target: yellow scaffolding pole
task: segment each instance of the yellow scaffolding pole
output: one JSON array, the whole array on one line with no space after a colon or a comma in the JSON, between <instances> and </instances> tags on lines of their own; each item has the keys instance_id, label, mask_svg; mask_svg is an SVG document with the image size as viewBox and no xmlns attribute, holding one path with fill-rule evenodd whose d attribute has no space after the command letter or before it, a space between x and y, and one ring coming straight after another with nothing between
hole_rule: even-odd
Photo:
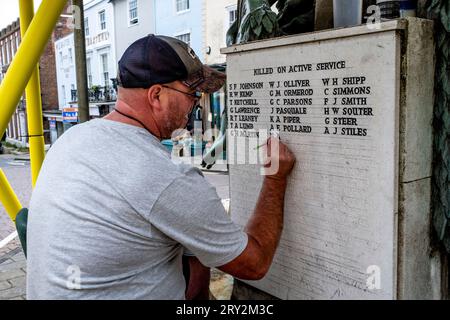
<instances>
[{"instance_id":1,"label":"yellow scaffolding pole","mask_svg":"<svg viewBox=\"0 0 450 320\"><path fill-rule=\"evenodd\" d=\"M32 187L34 188L43 161L45 156L44 146L42 108L39 72L39 63L35 67L30 79L26 88L26 105L28 124L28 128L30 151L31 174L32 182ZM21 35L23 39L34 15L34 9L33 0L19 0Z\"/></svg>"},{"instance_id":2,"label":"yellow scaffolding pole","mask_svg":"<svg viewBox=\"0 0 450 320\"><path fill-rule=\"evenodd\" d=\"M0 85L1 110L0 117L0 134L3 134L11 118L30 77L36 66L55 25L65 5L66 0L43 0L36 15L32 21L12 62L4 79Z\"/></svg>"},{"instance_id":3,"label":"yellow scaffolding pole","mask_svg":"<svg viewBox=\"0 0 450 320\"><path fill-rule=\"evenodd\" d=\"M8 182L3 170L0 169L0 200L3 204L5 208L7 213L14 222L16 217L16 216L22 207L19 200L11 187Z\"/></svg>"},{"instance_id":4,"label":"yellow scaffolding pole","mask_svg":"<svg viewBox=\"0 0 450 320\"><path fill-rule=\"evenodd\" d=\"M43 0L36 15L29 26L14 58L0 86L0 136L3 135L24 90L35 68L51 34L65 5L68 0ZM2 170L0 170L0 200L10 216L14 221L17 214L22 207Z\"/></svg>"}]
</instances>

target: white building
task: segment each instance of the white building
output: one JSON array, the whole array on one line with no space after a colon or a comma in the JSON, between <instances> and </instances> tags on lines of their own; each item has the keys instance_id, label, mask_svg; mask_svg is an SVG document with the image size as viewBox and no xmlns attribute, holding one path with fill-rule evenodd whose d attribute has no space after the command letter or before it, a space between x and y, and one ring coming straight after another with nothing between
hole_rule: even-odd
<instances>
[{"instance_id":1,"label":"white building","mask_svg":"<svg viewBox=\"0 0 450 320\"><path fill-rule=\"evenodd\" d=\"M71 101L75 101L77 99L72 99L71 94L71 90L76 90L76 75L75 66L74 43L74 34L69 34L69 35L55 42L55 54L57 78L58 90L58 98L60 111L61 109L69 107Z\"/></svg>"},{"instance_id":2,"label":"white building","mask_svg":"<svg viewBox=\"0 0 450 320\"><path fill-rule=\"evenodd\" d=\"M226 47L226 34L230 26L237 19L237 0L206 0L206 6L205 8L206 14L205 36L206 51L205 62L208 64L220 64L226 62L226 56L220 53L220 49Z\"/></svg>"},{"instance_id":3,"label":"white building","mask_svg":"<svg viewBox=\"0 0 450 320\"><path fill-rule=\"evenodd\" d=\"M87 78L89 91L90 111L90 116L100 116L109 112L110 107L114 105L115 95L112 79L116 78L117 72L117 66L115 49L114 24L114 19L113 8L111 4L108 0L91 0L84 3L84 22L86 45L86 58ZM77 92L75 59L74 35L70 33L69 35L56 41L55 44L55 54L57 74L59 104L59 108L62 109L77 106Z\"/></svg>"},{"instance_id":4,"label":"white building","mask_svg":"<svg viewBox=\"0 0 450 320\"><path fill-rule=\"evenodd\" d=\"M220 49L226 47L226 34L230 26L237 19L237 0L205 0L204 13L204 42L206 47L205 63L214 67L220 71L226 72L226 56L220 53ZM225 85L220 91L210 94L204 101L205 116L207 121L204 121L204 128L206 132L210 132L217 137L217 131L224 128L222 128L224 112L226 105Z\"/></svg>"},{"instance_id":5,"label":"white building","mask_svg":"<svg viewBox=\"0 0 450 320\"><path fill-rule=\"evenodd\" d=\"M115 39L116 49L116 58L119 60L127 48L135 41L150 34L155 33L155 18L154 20L155 9L154 0L110 0L114 8Z\"/></svg>"},{"instance_id":6,"label":"white building","mask_svg":"<svg viewBox=\"0 0 450 320\"><path fill-rule=\"evenodd\" d=\"M87 61L86 59L88 78L88 86L96 85L103 86L112 86L110 78L116 78L117 68L115 48L115 36L114 13L112 4L107 0L92 0L85 3L84 22L86 42L86 51Z\"/></svg>"},{"instance_id":7,"label":"white building","mask_svg":"<svg viewBox=\"0 0 450 320\"><path fill-rule=\"evenodd\" d=\"M221 71L225 71L226 56L220 53L220 48L226 47L226 32L237 16L237 0L109 0L114 6L116 38L116 52L118 60L130 44L140 38L152 33L175 37L189 44L204 63L211 65ZM212 94L205 95L200 104L204 107L202 114L204 137L210 144L214 140L212 136L217 137L222 124L225 105L225 91L223 89Z\"/></svg>"}]
</instances>

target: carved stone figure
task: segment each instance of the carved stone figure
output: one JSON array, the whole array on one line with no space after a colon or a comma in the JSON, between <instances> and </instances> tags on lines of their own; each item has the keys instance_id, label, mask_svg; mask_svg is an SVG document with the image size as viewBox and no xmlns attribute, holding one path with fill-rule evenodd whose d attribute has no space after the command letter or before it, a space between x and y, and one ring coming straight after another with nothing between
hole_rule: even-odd
<instances>
[{"instance_id":1,"label":"carved stone figure","mask_svg":"<svg viewBox=\"0 0 450 320\"><path fill-rule=\"evenodd\" d=\"M237 44L257 40L285 35L314 31L314 0L238 0L237 19L230 28L227 34L227 45ZM278 15L270 9L276 3Z\"/></svg>"}]
</instances>

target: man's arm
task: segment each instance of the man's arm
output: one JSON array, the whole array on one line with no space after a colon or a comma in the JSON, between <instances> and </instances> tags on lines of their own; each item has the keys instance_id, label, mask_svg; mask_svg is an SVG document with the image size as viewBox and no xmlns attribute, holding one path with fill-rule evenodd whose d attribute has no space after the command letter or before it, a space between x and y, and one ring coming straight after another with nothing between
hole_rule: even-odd
<instances>
[{"instance_id":1,"label":"man's arm","mask_svg":"<svg viewBox=\"0 0 450 320\"><path fill-rule=\"evenodd\" d=\"M276 249L280 238L283 226L283 220L284 198L287 185L287 177L290 173L295 162L295 157L289 149L279 141L279 154L269 155L271 162L275 161L279 161L279 169L276 174L265 177L256 207L246 226L245 231L248 236L248 244L244 251L236 258L230 262L218 268L240 279L258 280L265 276L270 267ZM274 141L272 137L268 143L269 151Z\"/></svg>"},{"instance_id":2,"label":"man's arm","mask_svg":"<svg viewBox=\"0 0 450 320\"><path fill-rule=\"evenodd\" d=\"M205 266L194 256L183 256L183 271L186 281L186 291L185 295L187 300L209 300L210 269L210 268Z\"/></svg>"}]
</instances>

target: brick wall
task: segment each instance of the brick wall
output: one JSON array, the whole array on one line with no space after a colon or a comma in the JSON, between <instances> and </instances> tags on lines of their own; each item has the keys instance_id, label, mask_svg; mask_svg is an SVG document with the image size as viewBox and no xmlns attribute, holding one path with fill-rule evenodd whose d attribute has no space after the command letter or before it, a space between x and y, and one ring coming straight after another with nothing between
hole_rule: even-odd
<instances>
[{"instance_id":1,"label":"brick wall","mask_svg":"<svg viewBox=\"0 0 450 320\"><path fill-rule=\"evenodd\" d=\"M61 17L43 53L39 63L40 67L40 79L42 102L43 110L47 110L58 109L58 97L56 75L54 44L56 40L72 32L72 30L67 27L67 18ZM20 27L19 18L10 25L0 31L0 38L3 43L11 36L19 38L19 43L21 42L20 33ZM8 47L11 51L9 53L12 57L12 53L17 51L16 43L13 39Z\"/></svg>"},{"instance_id":2,"label":"brick wall","mask_svg":"<svg viewBox=\"0 0 450 320\"><path fill-rule=\"evenodd\" d=\"M68 27L69 19L61 16L55 27L51 37L41 58L40 63L40 78L43 110L51 110L58 109L58 92L56 74L55 46L55 42L73 32L73 30ZM70 14L67 10L68 6L71 5L71 1L68 1L65 8L63 10L63 14Z\"/></svg>"},{"instance_id":3,"label":"brick wall","mask_svg":"<svg viewBox=\"0 0 450 320\"><path fill-rule=\"evenodd\" d=\"M40 82L41 88L42 106L43 110L47 110L58 109L58 97L56 75L55 57L53 37L49 41L43 54L40 60Z\"/></svg>"},{"instance_id":4,"label":"brick wall","mask_svg":"<svg viewBox=\"0 0 450 320\"><path fill-rule=\"evenodd\" d=\"M56 74L56 66L54 45L55 41L73 32L73 30L69 28L69 19L61 16L46 46L39 62L40 79L42 102L42 107L44 111L58 109L58 92ZM0 61L3 66L4 72L10 64L5 62L6 58L6 50L4 53L5 58L1 54L2 47L6 45L6 40L9 40L8 47L9 54L12 58L13 52L17 52L17 48L15 38L18 38L19 45L21 41L20 32L20 21L18 19L0 31ZM11 132L18 130L13 118L9 126ZM70 4L71 6L71 1L68 1L63 13L68 13L67 9ZM48 129L48 123L44 122L44 128Z\"/></svg>"}]
</instances>

